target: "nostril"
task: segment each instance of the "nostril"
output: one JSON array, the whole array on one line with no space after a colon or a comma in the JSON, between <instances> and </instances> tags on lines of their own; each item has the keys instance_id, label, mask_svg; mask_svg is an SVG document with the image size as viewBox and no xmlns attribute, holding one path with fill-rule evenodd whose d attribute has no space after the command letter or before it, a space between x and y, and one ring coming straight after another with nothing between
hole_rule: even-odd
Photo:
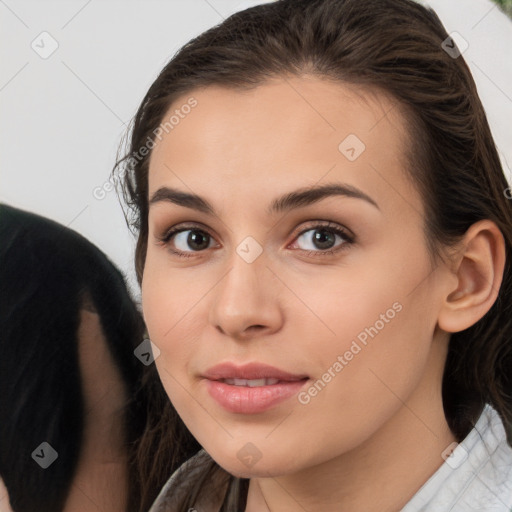
<instances>
[{"instance_id":1,"label":"nostril","mask_svg":"<svg viewBox=\"0 0 512 512\"><path fill-rule=\"evenodd\" d=\"M265 328L265 326L261 325L255 325L248 327L246 330L246 332L252 332L254 330L258 331Z\"/></svg>"}]
</instances>

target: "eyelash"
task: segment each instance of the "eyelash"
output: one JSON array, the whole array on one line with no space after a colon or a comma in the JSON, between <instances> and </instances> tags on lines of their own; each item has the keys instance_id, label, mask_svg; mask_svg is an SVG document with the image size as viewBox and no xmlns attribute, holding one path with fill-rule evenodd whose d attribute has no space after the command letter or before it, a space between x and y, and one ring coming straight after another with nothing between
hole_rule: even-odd
<instances>
[{"instance_id":1,"label":"eyelash","mask_svg":"<svg viewBox=\"0 0 512 512\"><path fill-rule=\"evenodd\" d=\"M303 230L295 236L294 240L309 231L321 229L332 232L344 239L344 242L336 248L323 250L302 250L302 252L315 257L319 257L329 256L347 249L351 245L355 242L355 238L348 234L346 230L342 228L338 225L331 222L323 224L314 224ZM186 231L198 231L206 234L212 238L214 238L210 233L198 225L194 224L192 225L178 226L170 229L161 236L156 237L161 245L168 246L173 235ZM179 257L187 258L194 257L195 253L205 252L203 251L190 251L190 253L168 248L171 253Z\"/></svg>"}]
</instances>

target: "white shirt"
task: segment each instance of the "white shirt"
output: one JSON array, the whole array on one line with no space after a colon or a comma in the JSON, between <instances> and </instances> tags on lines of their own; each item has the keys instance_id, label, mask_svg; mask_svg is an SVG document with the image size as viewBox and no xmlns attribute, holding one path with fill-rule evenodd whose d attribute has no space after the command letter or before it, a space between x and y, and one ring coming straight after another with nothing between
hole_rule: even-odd
<instances>
[{"instance_id":1,"label":"white shirt","mask_svg":"<svg viewBox=\"0 0 512 512\"><path fill-rule=\"evenodd\" d=\"M416 493L400 512L512 512L512 448L507 444L504 426L499 414L490 404L486 404L475 426L439 468Z\"/></svg>"},{"instance_id":2,"label":"white shirt","mask_svg":"<svg viewBox=\"0 0 512 512\"><path fill-rule=\"evenodd\" d=\"M512 449L507 443L504 425L498 413L490 404L486 404L474 427L438 469L415 494L400 512L512 512ZM204 448L176 470L164 486L151 508L149 512L174 512L176 509L171 502L187 492L187 487L192 484L201 467L207 460L211 460ZM216 500L209 499L203 492L203 501L199 510L209 512L218 512L222 499Z\"/></svg>"}]
</instances>

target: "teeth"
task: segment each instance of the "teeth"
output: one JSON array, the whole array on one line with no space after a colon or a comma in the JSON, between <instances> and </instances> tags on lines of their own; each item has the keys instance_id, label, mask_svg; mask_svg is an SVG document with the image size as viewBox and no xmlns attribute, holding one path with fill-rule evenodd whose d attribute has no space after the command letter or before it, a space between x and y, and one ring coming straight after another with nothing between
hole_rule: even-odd
<instances>
[{"instance_id":1,"label":"teeth","mask_svg":"<svg viewBox=\"0 0 512 512\"><path fill-rule=\"evenodd\" d=\"M241 386L256 387L275 384L279 382L279 379L273 378L249 379L241 379L236 378L232 379L223 379L224 383L232 385Z\"/></svg>"}]
</instances>

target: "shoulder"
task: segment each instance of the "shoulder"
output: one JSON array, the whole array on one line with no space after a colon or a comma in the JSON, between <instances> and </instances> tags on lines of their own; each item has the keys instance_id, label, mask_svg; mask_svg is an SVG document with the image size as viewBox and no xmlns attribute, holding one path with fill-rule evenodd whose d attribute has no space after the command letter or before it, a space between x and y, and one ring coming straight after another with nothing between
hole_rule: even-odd
<instances>
[{"instance_id":1,"label":"shoulder","mask_svg":"<svg viewBox=\"0 0 512 512\"><path fill-rule=\"evenodd\" d=\"M232 476L220 467L205 450L202 449L180 466L170 477L158 495L149 512L181 512L181 510L192 510L196 509L202 512L219 512Z\"/></svg>"}]
</instances>

